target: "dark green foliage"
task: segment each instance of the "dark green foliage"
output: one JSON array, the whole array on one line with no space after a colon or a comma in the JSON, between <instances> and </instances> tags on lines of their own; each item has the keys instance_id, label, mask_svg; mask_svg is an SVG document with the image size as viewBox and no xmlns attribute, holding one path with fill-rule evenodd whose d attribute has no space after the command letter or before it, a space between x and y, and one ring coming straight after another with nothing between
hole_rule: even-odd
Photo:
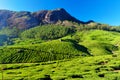
<instances>
[{"instance_id":1,"label":"dark green foliage","mask_svg":"<svg viewBox=\"0 0 120 80\"><path fill-rule=\"evenodd\" d=\"M59 25L46 25L44 26L40 26L27 30L20 34L22 35L20 37L23 39L41 39L45 40L54 39L60 38L67 35L68 34L73 33L73 29L72 31L70 27L61 26Z\"/></svg>"},{"instance_id":2,"label":"dark green foliage","mask_svg":"<svg viewBox=\"0 0 120 80\"><path fill-rule=\"evenodd\" d=\"M106 74L100 74L97 76L102 77L106 76L104 75Z\"/></svg>"},{"instance_id":3,"label":"dark green foliage","mask_svg":"<svg viewBox=\"0 0 120 80\"><path fill-rule=\"evenodd\" d=\"M84 77L80 74L71 74L73 75L69 75L69 77L74 78L82 78Z\"/></svg>"},{"instance_id":4,"label":"dark green foliage","mask_svg":"<svg viewBox=\"0 0 120 80\"><path fill-rule=\"evenodd\" d=\"M6 45L4 46L9 45L13 44L12 39L13 38L19 37L18 36L20 31L15 27L11 28L7 27L0 30L0 46Z\"/></svg>"},{"instance_id":5,"label":"dark green foliage","mask_svg":"<svg viewBox=\"0 0 120 80\"><path fill-rule=\"evenodd\" d=\"M35 80L52 80L50 77L50 75L44 75L44 78L39 78Z\"/></svg>"},{"instance_id":6,"label":"dark green foliage","mask_svg":"<svg viewBox=\"0 0 120 80\"><path fill-rule=\"evenodd\" d=\"M18 37L18 36L21 31L15 27L11 28L7 27L2 29L1 28L0 33L1 35L5 35L9 37L9 38L13 38Z\"/></svg>"},{"instance_id":7,"label":"dark green foliage","mask_svg":"<svg viewBox=\"0 0 120 80\"><path fill-rule=\"evenodd\" d=\"M3 45L5 41L6 42L8 39L9 38L5 35L0 35L0 45Z\"/></svg>"}]
</instances>

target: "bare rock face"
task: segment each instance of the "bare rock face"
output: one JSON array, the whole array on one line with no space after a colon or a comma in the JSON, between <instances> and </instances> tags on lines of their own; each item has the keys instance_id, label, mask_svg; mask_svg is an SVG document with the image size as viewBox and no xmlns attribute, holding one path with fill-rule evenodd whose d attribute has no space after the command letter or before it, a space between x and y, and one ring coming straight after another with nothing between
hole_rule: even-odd
<instances>
[{"instance_id":1,"label":"bare rock face","mask_svg":"<svg viewBox=\"0 0 120 80\"><path fill-rule=\"evenodd\" d=\"M16 27L20 29L27 29L32 27L35 26L39 25L38 19L37 21L36 18L33 17L30 12L24 12L26 11L22 12L16 12L9 18L8 19L8 25L11 27Z\"/></svg>"},{"instance_id":2,"label":"bare rock face","mask_svg":"<svg viewBox=\"0 0 120 80\"><path fill-rule=\"evenodd\" d=\"M40 22L43 24L53 24L59 21L59 20L62 21L66 20L75 22L80 23L85 23L81 21L80 21L73 17L62 8L54 10L48 10L50 11L46 10L45 10L37 12L36 12L33 14L35 18L37 18L39 21Z\"/></svg>"},{"instance_id":3,"label":"bare rock face","mask_svg":"<svg viewBox=\"0 0 120 80\"><path fill-rule=\"evenodd\" d=\"M24 11L20 12L16 12L7 10L0 10L0 29L6 27L16 27L20 29L26 29L39 25L39 23L37 19L33 17L33 15L29 12Z\"/></svg>"},{"instance_id":4,"label":"bare rock face","mask_svg":"<svg viewBox=\"0 0 120 80\"><path fill-rule=\"evenodd\" d=\"M42 25L47 24L54 24L58 22L59 21L64 21L66 20L79 23L84 24L86 23L81 21L80 21L73 17L62 8L54 10L44 10L31 13L31 12L24 11L18 12L6 10L0 10L0 29L8 26L9 27L17 27L19 29L26 29L34 27L39 25L42 24Z\"/></svg>"},{"instance_id":5,"label":"bare rock face","mask_svg":"<svg viewBox=\"0 0 120 80\"><path fill-rule=\"evenodd\" d=\"M8 10L0 10L0 29L4 27L8 26L7 21L8 18L12 16L13 12Z\"/></svg>"},{"instance_id":6,"label":"bare rock face","mask_svg":"<svg viewBox=\"0 0 120 80\"><path fill-rule=\"evenodd\" d=\"M34 12L33 15L39 22L39 24L43 24L45 17L48 12L48 10L41 10L43 11Z\"/></svg>"}]
</instances>

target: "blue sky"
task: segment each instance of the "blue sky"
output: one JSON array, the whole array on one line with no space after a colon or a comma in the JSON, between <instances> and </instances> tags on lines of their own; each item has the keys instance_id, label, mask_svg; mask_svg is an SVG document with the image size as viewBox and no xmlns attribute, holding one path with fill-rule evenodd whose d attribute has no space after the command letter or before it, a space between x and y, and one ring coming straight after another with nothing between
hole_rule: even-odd
<instances>
[{"instance_id":1,"label":"blue sky","mask_svg":"<svg viewBox=\"0 0 120 80\"><path fill-rule=\"evenodd\" d=\"M59 8L63 8L70 13L70 14L78 19L83 21L94 20L94 21L108 24L113 25L120 25L120 0L0 0L0 9L5 9L17 11L32 11L30 12L37 11L47 9L47 10Z\"/></svg>"}]
</instances>

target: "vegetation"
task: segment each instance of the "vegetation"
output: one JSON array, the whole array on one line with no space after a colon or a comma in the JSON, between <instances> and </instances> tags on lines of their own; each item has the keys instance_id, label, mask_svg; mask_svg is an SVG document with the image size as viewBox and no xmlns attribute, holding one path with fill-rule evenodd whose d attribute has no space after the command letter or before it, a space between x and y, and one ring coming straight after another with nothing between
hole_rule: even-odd
<instances>
[{"instance_id":1,"label":"vegetation","mask_svg":"<svg viewBox=\"0 0 120 80\"><path fill-rule=\"evenodd\" d=\"M22 33L21 32L20 38L25 39L37 39L48 40L60 38L67 35L68 34L73 33L73 30L69 27L64 27L60 25L46 25L48 26L44 25L46 26L40 26L27 30Z\"/></svg>"},{"instance_id":2,"label":"vegetation","mask_svg":"<svg viewBox=\"0 0 120 80\"><path fill-rule=\"evenodd\" d=\"M1 49L0 50L0 63L13 63L28 62L42 62L56 60L63 59L72 58L76 56L76 57L81 55L84 56L89 55L89 52L86 51L88 50L84 47L83 46L68 42L61 41L57 40L53 41L42 43L40 45L38 44L33 44L35 45L32 44L27 46L23 45L25 46L11 46Z\"/></svg>"},{"instance_id":3,"label":"vegetation","mask_svg":"<svg viewBox=\"0 0 120 80\"><path fill-rule=\"evenodd\" d=\"M112 54L116 51L119 51L119 44L120 40L119 42L120 36L119 37L120 33L113 32L100 30L90 30L88 31L84 31L76 33L73 37L73 40L74 38L77 42L78 40L78 43L88 48L91 54L94 55L101 55L108 54Z\"/></svg>"},{"instance_id":4,"label":"vegetation","mask_svg":"<svg viewBox=\"0 0 120 80\"><path fill-rule=\"evenodd\" d=\"M47 80L119 80L120 78L120 64L119 59L120 61L120 55L118 55L115 57L111 55L103 55L101 56L95 56L79 58L71 59L61 60L57 61L53 61L38 63L29 63L11 64L2 64L0 67L1 68L0 79L2 79L2 74L4 79L9 79L14 80L12 79L18 80L22 79L39 80L45 80L47 77Z\"/></svg>"},{"instance_id":5,"label":"vegetation","mask_svg":"<svg viewBox=\"0 0 120 80\"><path fill-rule=\"evenodd\" d=\"M67 25L62 23L62 25L58 24L45 25L36 27L26 30L21 31L16 28L5 28L1 30L0 31L0 46L1 44L0 51L0 59L1 67L0 65L1 70L0 75L0 79L20 80L24 80L28 79L33 80L119 80L120 76L119 72L120 68L119 61L120 57L119 52L120 54L120 28L118 27L113 27L108 25L96 23L85 24L69 23L67 21Z\"/></svg>"},{"instance_id":6,"label":"vegetation","mask_svg":"<svg viewBox=\"0 0 120 80\"><path fill-rule=\"evenodd\" d=\"M5 35L9 37L10 38L14 38L18 37L18 36L21 31L15 27L11 28L7 27L4 28L0 30L0 35Z\"/></svg>"}]
</instances>

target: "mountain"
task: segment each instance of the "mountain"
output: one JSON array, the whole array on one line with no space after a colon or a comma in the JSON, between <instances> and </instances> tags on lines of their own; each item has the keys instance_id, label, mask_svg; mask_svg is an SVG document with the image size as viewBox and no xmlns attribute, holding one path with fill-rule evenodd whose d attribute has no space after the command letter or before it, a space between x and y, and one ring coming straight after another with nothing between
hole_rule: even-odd
<instances>
[{"instance_id":1,"label":"mountain","mask_svg":"<svg viewBox=\"0 0 120 80\"><path fill-rule=\"evenodd\" d=\"M70 15L65 9L61 8L53 10L44 10L35 12L31 13L33 12L23 11L18 12L14 11L4 10L0 10L0 29L8 26L9 27L16 27L20 29L26 29L30 28L43 24L54 24L58 22L59 21L64 21L66 20L74 22L83 24L91 22L92 21L84 22L79 20Z\"/></svg>"},{"instance_id":2,"label":"mountain","mask_svg":"<svg viewBox=\"0 0 120 80\"><path fill-rule=\"evenodd\" d=\"M80 23L85 23L81 21L80 21L73 17L67 12L62 8L54 10L47 11L49 10L47 10L39 11L32 14L36 17L34 18L36 18L40 21L38 22L42 22L43 24L47 24L45 23L50 24L48 23L52 24L50 23L55 23L60 20L61 21L62 21L66 20L75 22Z\"/></svg>"}]
</instances>

